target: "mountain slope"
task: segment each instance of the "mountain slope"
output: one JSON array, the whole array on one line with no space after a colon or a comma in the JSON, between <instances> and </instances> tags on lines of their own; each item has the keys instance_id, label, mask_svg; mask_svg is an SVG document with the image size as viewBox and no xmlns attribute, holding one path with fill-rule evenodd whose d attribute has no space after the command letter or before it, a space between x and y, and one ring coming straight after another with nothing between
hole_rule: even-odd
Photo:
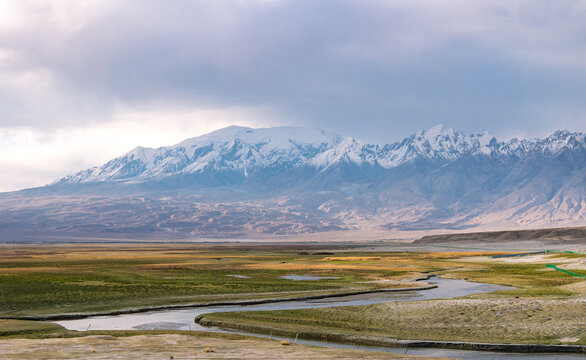
<instances>
[{"instance_id":1,"label":"mountain slope","mask_svg":"<svg viewBox=\"0 0 586 360\"><path fill-rule=\"evenodd\" d=\"M186 140L174 146L162 147L157 149L138 147L128 153L101 166L86 170L59 180L58 184L113 182L144 182L163 179L170 176L185 176L210 172L232 172L240 174L245 177L249 176L248 170L254 171L258 169L285 166L300 166L309 165L317 155L333 148L343 140L339 136L323 131L311 131L300 128L286 127L254 130L242 127L233 126L203 136Z\"/></svg>"},{"instance_id":2,"label":"mountain slope","mask_svg":"<svg viewBox=\"0 0 586 360\"><path fill-rule=\"evenodd\" d=\"M514 139L501 142L489 133L469 134L437 126L426 131L420 131L400 141L387 145L366 144L325 131L286 127L259 129L230 127L171 146L154 149L140 147L103 165L65 177L45 187L0 195L0 235L47 233L78 236L108 234L123 237L139 235L157 237L226 236L245 236L257 234L292 234L349 230L492 229L582 225L586 223L586 134L558 131L543 139Z\"/></svg>"}]
</instances>

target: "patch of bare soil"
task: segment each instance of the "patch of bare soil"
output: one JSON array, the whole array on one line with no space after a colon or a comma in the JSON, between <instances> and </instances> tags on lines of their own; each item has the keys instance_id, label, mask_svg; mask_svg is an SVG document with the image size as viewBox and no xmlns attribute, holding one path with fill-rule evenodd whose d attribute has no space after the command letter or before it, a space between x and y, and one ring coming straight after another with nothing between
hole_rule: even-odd
<instances>
[{"instance_id":1,"label":"patch of bare soil","mask_svg":"<svg viewBox=\"0 0 586 360\"><path fill-rule=\"evenodd\" d=\"M577 270L586 270L586 258L581 258L577 259L573 259L574 261L568 263L561 266L560 267L565 269L572 270L570 269Z\"/></svg>"},{"instance_id":2,"label":"patch of bare soil","mask_svg":"<svg viewBox=\"0 0 586 360\"><path fill-rule=\"evenodd\" d=\"M561 287L561 288L569 290L574 292L578 294L583 297L586 297L586 280L574 283L565 285Z\"/></svg>"}]
</instances>

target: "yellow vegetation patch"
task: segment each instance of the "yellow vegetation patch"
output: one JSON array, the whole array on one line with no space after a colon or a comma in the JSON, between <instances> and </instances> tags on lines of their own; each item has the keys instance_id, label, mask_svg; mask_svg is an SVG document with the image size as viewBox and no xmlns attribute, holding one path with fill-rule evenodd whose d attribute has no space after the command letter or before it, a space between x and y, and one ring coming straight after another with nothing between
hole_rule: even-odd
<instances>
[{"instance_id":1,"label":"yellow vegetation patch","mask_svg":"<svg viewBox=\"0 0 586 360\"><path fill-rule=\"evenodd\" d=\"M184 258L187 256L183 254L165 254L149 252L142 252L138 251L134 252L124 251L105 251L75 252L75 251L68 253L63 252L41 253L32 253L20 256L17 254L4 254L0 256L0 260L8 261L12 261L16 259L19 261L41 261L70 260L80 260L121 259L143 259L158 258L163 259Z\"/></svg>"},{"instance_id":2,"label":"yellow vegetation patch","mask_svg":"<svg viewBox=\"0 0 586 360\"><path fill-rule=\"evenodd\" d=\"M20 246L4 246L0 247L0 262L5 261L12 261L16 260L20 262L44 260L42 261L69 260L73 260L130 259L134 260L139 259L183 259L187 258L202 259L208 259L218 257L214 252L189 247L172 245L158 246L148 246L120 244L108 245L93 245L68 246L58 245L48 245L43 247L22 245ZM258 258L269 257L265 255L258 255L240 254L236 252L230 253L224 252L220 255L224 258Z\"/></svg>"},{"instance_id":3,"label":"yellow vegetation patch","mask_svg":"<svg viewBox=\"0 0 586 360\"><path fill-rule=\"evenodd\" d=\"M63 270L58 267L14 267L10 268L0 268L0 274L4 274L23 273L46 272L51 271L56 271Z\"/></svg>"},{"instance_id":4,"label":"yellow vegetation patch","mask_svg":"<svg viewBox=\"0 0 586 360\"><path fill-rule=\"evenodd\" d=\"M155 264L141 265L141 268L145 269L158 270L171 270L194 269L198 269L206 265L217 265L219 262L213 262L201 261L203 262L171 263L172 264L166 263L159 263Z\"/></svg>"},{"instance_id":5,"label":"yellow vegetation patch","mask_svg":"<svg viewBox=\"0 0 586 360\"><path fill-rule=\"evenodd\" d=\"M291 263L287 263L283 264L279 263L266 263L264 264L246 264L244 267L256 269L275 270L376 270L399 271L420 271L420 268L401 266L403 267L380 265L368 265L346 264L313 264Z\"/></svg>"},{"instance_id":6,"label":"yellow vegetation patch","mask_svg":"<svg viewBox=\"0 0 586 360\"><path fill-rule=\"evenodd\" d=\"M383 258L379 257L359 257L356 256L352 257L327 257L322 260L327 261L365 261L376 260L380 260Z\"/></svg>"},{"instance_id":7,"label":"yellow vegetation patch","mask_svg":"<svg viewBox=\"0 0 586 360\"><path fill-rule=\"evenodd\" d=\"M123 260L127 259L136 260L140 259L149 260L153 260L158 259L162 260L183 259L189 258L196 259L214 259L219 257L213 254L183 254L173 253L173 254L146 252L123 252L114 251L110 252L93 252L89 253L85 252L75 252L67 254L50 254L50 260L67 260L71 261L84 260L109 260L114 259ZM0 261L12 261L16 259L19 261L32 261L47 260L47 255L43 254L35 254L19 258L17 255L1 256ZM264 256L234 255L226 255L222 254L221 257L227 259L236 259L261 258Z\"/></svg>"}]
</instances>

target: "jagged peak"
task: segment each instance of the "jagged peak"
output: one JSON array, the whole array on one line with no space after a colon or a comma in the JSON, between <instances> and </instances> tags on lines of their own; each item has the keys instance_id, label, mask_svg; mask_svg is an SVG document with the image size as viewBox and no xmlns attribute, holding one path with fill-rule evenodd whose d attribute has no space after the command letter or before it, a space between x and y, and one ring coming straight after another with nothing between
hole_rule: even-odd
<instances>
[{"instance_id":1,"label":"jagged peak","mask_svg":"<svg viewBox=\"0 0 586 360\"><path fill-rule=\"evenodd\" d=\"M421 132L429 137L434 137L446 135L453 135L455 131L451 128L447 128L442 124L438 124L426 130L424 130Z\"/></svg>"},{"instance_id":2,"label":"jagged peak","mask_svg":"<svg viewBox=\"0 0 586 360\"><path fill-rule=\"evenodd\" d=\"M452 160L460 156L465 152L476 151L487 152L487 149L483 149L496 139L487 131L476 134L467 134L462 131L460 131L445 127L443 124L439 124L427 130L422 130L415 133L401 142L391 146L391 148L398 148L406 146L410 149L405 151L405 161L420 156L428 158L443 158Z\"/></svg>"},{"instance_id":3,"label":"jagged peak","mask_svg":"<svg viewBox=\"0 0 586 360\"><path fill-rule=\"evenodd\" d=\"M248 172L254 167L297 166L312 166L318 169L326 169L343 162L378 164L384 168L391 168L423 158L441 164L452 162L464 156L521 156L530 151L540 151L546 156L555 156L561 149L586 145L585 134L560 130L543 139L512 139L506 142L499 141L487 131L474 134L467 134L439 124L427 130L419 131L399 142L382 146L363 144L351 137L344 137L328 131L295 127L280 127L253 129L248 127L232 126L204 135L188 139L176 145L158 148L138 147L121 157L112 160L102 166L82 171L61 179L66 182L147 181L168 176L197 173L210 169Z\"/></svg>"},{"instance_id":4,"label":"jagged peak","mask_svg":"<svg viewBox=\"0 0 586 360\"><path fill-rule=\"evenodd\" d=\"M292 127L286 126L278 127L260 128L256 129L238 126L230 126L201 136L188 139L177 145L187 147L198 146L215 142L226 143L238 140L251 145L264 144L270 144L274 147L282 149L289 149L293 144L304 145L319 145L327 143L337 144L343 139L340 135L320 129L315 129L300 127Z\"/></svg>"}]
</instances>

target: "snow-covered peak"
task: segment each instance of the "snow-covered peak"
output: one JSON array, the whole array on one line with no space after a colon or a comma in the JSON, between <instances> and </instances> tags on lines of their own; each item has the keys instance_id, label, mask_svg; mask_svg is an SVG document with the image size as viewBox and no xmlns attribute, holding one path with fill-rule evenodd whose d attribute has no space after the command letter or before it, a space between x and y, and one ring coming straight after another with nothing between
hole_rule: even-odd
<instances>
[{"instance_id":1,"label":"snow-covered peak","mask_svg":"<svg viewBox=\"0 0 586 360\"><path fill-rule=\"evenodd\" d=\"M582 133L572 132L565 130L558 130L553 134L541 140L537 139L535 142L536 149L548 155L554 155L566 149L576 149L580 148L584 149L586 145L586 134Z\"/></svg>"},{"instance_id":2,"label":"snow-covered peak","mask_svg":"<svg viewBox=\"0 0 586 360\"><path fill-rule=\"evenodd\" d=\"M124 157L130 157L138 161L140 161L146 163L151 163L153 159L153 156L156 154L157 150L152 148L139 146L125 154Z\"/></svg>"},{"instance_id":3,"label":"snow-covered peak","mask_svg":"<svg viewBox=\"0 0 586 360\"><path fill-rule=\"evenodd\" d=\"M416 134L418 140L421 136L423 142L427 142L433 151L443 151L447 149L454 149L463 148L472 149L488 145L495 139L493 135L486 131L476 134L470 134L468 135L461 131L457 131L451 128L447 128L443 125L439 124L426 131L422 131Z\"/></svg>"},{"instance_id":4,"label":"snow-covered peak","mask_svg":"<svg viewBox=\"0 0 586 360\"><path fill-rule=\"evenodd\" d=\"M421 130L399 142L382 147L379 151L380 158L379 161L380 165L386 168L391 168L420 159L448 162L453 161L467 154L488 154L492 153L491 144L497 140L487 131L477 134L472 134L468 135L461 131L457 131L451 128L447 128L441 124L433 127L428 130Z\"/></svg>"},{"instance_id":5,"label":"snow-covered peak","mask_svg":"<svg viewBox=\"0 0 586 360\"><path fill-rule=\"evenodd\" d=\"M208 170L217 171L224 170L241 173L248 177L249 169L282 166L286 164L292 167L310 163L315 156L339 145L344 140L341 136L327 131L293 127L281 127L254 129L245 127L231 126L202 136L188 139L178 144L155 149L151 148L138 147L118 158L112 160L100 167L96 167L64 178L59 182L74 182L78 183L115 181L116 182L138 182L161 179L165 177L201 173Z\"/></svg>"},{"instance_id":6,"label":"snow-covered peak","mask_svg":"<svg viewBox=\"0 0 586 360\"><path fill-rule=\"evenodd\" d=\"M476 138L476 139L481 146L486 146L490 144L491 142L496 141L496 138L489 132L485 130L477 135Z\"/></svg>"},{"instance_id":7,"label":"snow-covered peak","mask_svg":"<svg viewBox=\"0 0 586 360\"><path fill-rule=\"evenodd\" d=\"M441 124L439 124L426 131L424 130L417 133L413 143L417 148L423 152L430 154L433 152L444 150L448 148L453 148L454 144L459 141L459 136L464 134L457 132L450 128L446 128Z\"/></svg>"},{"instance_id":8,"label":"snow-covered peak","mask_svg":"<svg viewBox=\"0 0 586 360\"><path fill-rule=\"evenodd\" d=\"M238 141L254 146L265 151L271 151L276 150L281 151L288 150L294 147L300 146L319 147L324 144L336 145L342 141L342 137L336 134L322 130L302 128L303 127L278 127L254 129L246 127L230 126L205 135L186 140L175 146L190 147L200 147L212 144L223 144Z\"/></svg>"},{"instance_id":9,"label":"snow-covered peak","mask_svg":"<svg viewBox=\"0 0 586 360\"><path fill-rule=\"evenodd\" d=\"M499 152L505 154L514 154L518 156L530 152L537 152L549 157L551 156L555 156L566 149L573 150L586 149L586 133L572 132L565 130L558 130L551 135L542 139L537 138L527 139L523 139L513 138L506 142L498 143Z\"/></svg>"},{"instance_id":10,"label":"snow-covered peak","mask_svg":"<svg viewBox=\"0 0 586 360\"><path fill-rule=\"evenodd\" d=\"M365 154L365 146L353 138L348 137L335 146L315 156L311 162L311 164L320 169L326 169L334 165L344 161L359 164L366 162L373 163L373 159L369 159Z\"/></svg>"},{"instance_id":11,"label":"snow-covered peak","mask_svg":"<svg viewBox=\"0 0 586 360\"><path fill-rule=\"evenodd\" d=\"M544 139L515 139L505 142L500 142L488 132L468 134L438 125L428 130L422 130L396 143L380 146L361 143L352 138L344 138L331 132L294 127L279 127L255 129L233 126L201 136L188 139L178 144L157 149L138 147L118 158L112 160L102 166L86 170L61 179L59 183L134 182L156 181L171 176L182 176L215 172L229 173L234 177L242 176L247 177L256 170L269 169L271 173L278 173L287 169L305 167L320 171L345 163L377 165L389 169L417 161L425 161L438 165L448 164L464 157L491 156L505 157L509 156L518 157L537 151L546 156L554 156L565 149L584 149L586 142L586 134L559 131Z\"/></svg>"},{"instance_id":12,"label":"snow-covered peak","mask_svg":"<svg viewBox=\"0 0 586 360\"><path fill-rule=\"evenodd\" d=\"M437 124L431 128L425 131L426 130L420 131L424 134L428 136L427 137L431 138L435 138L446 134L453 134L454 130L450 128L446 128L443 124Z\"/></svg>"}]
</instances>

